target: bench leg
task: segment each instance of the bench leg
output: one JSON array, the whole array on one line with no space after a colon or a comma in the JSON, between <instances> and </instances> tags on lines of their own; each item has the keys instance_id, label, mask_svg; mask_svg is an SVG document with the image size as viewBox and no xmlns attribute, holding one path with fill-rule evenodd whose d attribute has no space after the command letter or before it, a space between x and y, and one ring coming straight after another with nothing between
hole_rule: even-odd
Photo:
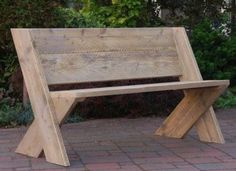
<instances>
[{"instance_id":1,"label":"bench leg","mask_svg":"<svg viewBox=\"0 0 236 171\"><path fill-rule=\"evenodd\" d=\"M196 123L197 132L199 137L201 141L208 142L220 143L221 144L225 143L225 141L222 133L217 119L214 111L212 107L210 107L210 109L202 115Z\"/></svg>"},{"instance_id":2,"label":"bench leg","mask_svg":"<svg viewBox=\"0 0 236 171\"><path fill-rule=\"evenodd\" d=\"M39 132L38 131L38 125L35 119L32 124L30 126L20 143L17 148L15 152L18 153L32 157L36 157L35 158L39 157L43 150L42 144ZM80 99L76 100L72 98L69 99L65 98L54 98L53 101L57 116L58 122L61 124L77 103L78 101L82 101L85 99Z\"/></svg>"},{"instance_id":3,"label":"bench leg","mask_svg":"<svg viewBox=\"0 0 236 171\"><path fill-rule=\"evenodd\" d=\"M179 138L183 138L187 133L205 112L206 112L219 96L226 88L226 86L219 86L215 87L203 88L196 89L192 89L186 90L187 93L183 99L177 106L167 119L163 122L162 126L157 130L155 134L158 135L162 135L170 137ZM209 122L206 119L205 122ZM218 130L213 130L216 131Z\"/></svg>"}]
</instances>

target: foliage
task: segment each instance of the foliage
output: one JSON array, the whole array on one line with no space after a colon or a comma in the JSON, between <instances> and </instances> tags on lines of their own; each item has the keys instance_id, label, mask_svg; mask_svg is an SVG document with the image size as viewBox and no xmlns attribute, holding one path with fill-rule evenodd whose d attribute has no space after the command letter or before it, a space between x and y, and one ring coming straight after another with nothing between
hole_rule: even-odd
<instances>
[{"instance_id":1,"label":"foliage","mask_svg":"<svg viewBox=\"0 0 236 171\"><path fill-rule=\"evenodd\" d=\"M46 0L42 1L34 0L23 0L17 1L1 0L0 3L0 43L0 87L8 89L10 83L9 79L16 70L18 66L18 62L16 56L15 50L13 44L12 37L10 32L10 28L23 27L21 28L38 27L48 27L53 19L53 17L50 12L55 8L60 5L60 0Z\"/></svg>"},{"instance_id":2,"label":"foliage","mask_svg":"<svg viewBox=\"0 0 236 171\"><path fill-rule=\"evenodd\" d=\"M8 89L8 82L9 78L16 70L18 66L18 61L16 56L12 54L7 55L9 56L3 56L1 57L0 55L0 87L5 88L3 89Z\"/></svg>"},{"instance_id":3,"label":"foliage","mask_svg":"<svg viewBox=\"0 0 236 171\"><path fill-rule=\"evenodd\" d=\"M33 121L33 112L31 107L29 104L25 107L24 107L21 105L23 104L18 101L12 101L12 99L10 98L4 98L0 103L0 127L13 127L23 125L27 126L28 125ZM65 123L72 123L79 122L83 120L79 114L78 108L76 108L74 112L65 120Z\"/></svg>"},{"instance_id":4,"label":"foliage","mask_svg":"<svg viewBox=\"0 0 236 171\"><path fill-rule=\"evenodd\" d=\"M69 115L67 119L66 117L66 120L63 122L68 123L76 123L80 122L84 120L81 116L81 113L79 109L81 108L76 107L78 108L74 108L76 109L72 112L73 113Z\"/></svg>"},{"instance_id":5,"label":"foliage","mask_svg":"<svg viewBox=\"0 0 236 171\"><path fill-rule=\"evenodd\" d=\"M226 8L226 4L225 0L213 0L215 1L209 0L183 0L179 1L167 0L157 0L158 4L160 4L161 8L164 9L168 9L169 13L166 17L168 24L176 26L176 25L180 25L184 26L190 30L191 31L196 25L200 23L207 18L215 24L218 25L223 21L223 16L222 9Z\"/></svg>"},{"instance_id":6,"label":"foliage","mask_svg":"<svg viewBox=\"0 0 236 171\"><path fill-rule=\"evenodd\" d=\"M25 108L25 109L23 108L21 103L17 101L16 102L12 102L12 99L8 98L4 98L0 103L0 127L12 126L21 125L26 125L31 122L33 118L32 113L32 111L30 107Z\"/></svg>"},{"instance_id":7,"label":"foliage","mask_svg":"<svg viewBox=\"0 0 236 171\"><path fill-rule=\"evenodd\" d=\"M146 26L150 25L151 20L149 20L149 16L148 18L149 13L147 10L147 3L143 0L114 0L110 3L109 3L101 5L95 1L84 1L84 7L81 11L81 12L86 19L86 22L89 23L96 21L96 25L99 27L133 27ZM153 21L153 26L157 25L160 25L160 23L158 19L154 23Z\"/></svg>"},{"instance_id":8,"label":"foliage","mask_svg":"<svg viewBox=\"0 0 236 171\"><path fill-rule=\"evenodd\" d=\"M43 0L45 1L31 0L12 1L6 0L1 0L0 3L0 17L1 15L0 22L0 29L2 34L0 34L0 52L6 54L6 52L12 52L14 49L12 43L8 42L11 41L10 28L19 27L27 28L32 27L47 27L52 20L52 18L51 11L59 4L59 0Z\"/></svg>"},{"instance_id":9,"label":"foliage","mask_svg":"<svg viewBox=\"0 0 236 171\"><path fill-rule=\"evenodd\" d=\"M223 108L223 109L227 108L234 107L236 106L236 95L234 94L230 91L227 91L224 93L225 94L220 97L219 98L216 102L215 107L219 108Z\"/></svg>"},{"instance_id":10,"label":"foliage","mask_svg":"<svg viewBox=\"0 0 236 171\"><path fill-rule=\"evenodd\" d=\"M236 59L236 37L229 37L223 33L221 29L213 27L209 20L206 20L200 24L196 26L192 33L191 38L191 43L202 74L205 79L230 79L232 84L235 84L236 76L236 65L235 67Z\"/></svg>"},{"instance_id":11,"label":"foliage","mask_svg":"<svg viewBox=\"0 0 236 171\"><path fill-rule=\"evenodd\" d=\"M86 24L85 19L79 12L72 8L65 8L59 7L55 9L52 14L54 19L50 27L67 28L85 27L89 27Z\"/></svg>"}]
</instances>

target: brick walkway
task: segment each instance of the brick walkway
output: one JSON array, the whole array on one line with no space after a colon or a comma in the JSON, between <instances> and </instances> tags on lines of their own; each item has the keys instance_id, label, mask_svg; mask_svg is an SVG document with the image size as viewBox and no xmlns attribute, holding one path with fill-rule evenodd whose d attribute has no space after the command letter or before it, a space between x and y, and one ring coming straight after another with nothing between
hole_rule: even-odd
<instances>
[{"instance_id":1,"label":"brick walkway","mask_svg":"<svg viewBox=\"0 0 236 171\"><path fill-rule=\"evenodd\" d=\"M18 171L39 170L62 171L66 170L71 171L156 171L174 171L221 170L227 171L236 170L236 114L236 108L217 112L227 143L223 145L211 144L202 143L198 141L195 131L193 131L183 140L172 139L153 136L153 133L163 119L157 118L119 119L107 119L87 121L77 124L69 124L62 127L64 139L71 163L71 167L66 168L47 163L43 158L39 159L33 159L13 153L15 148L26 129L25 128L9 129L0 129L0 171Z\"/></svg>"}]
</instances>

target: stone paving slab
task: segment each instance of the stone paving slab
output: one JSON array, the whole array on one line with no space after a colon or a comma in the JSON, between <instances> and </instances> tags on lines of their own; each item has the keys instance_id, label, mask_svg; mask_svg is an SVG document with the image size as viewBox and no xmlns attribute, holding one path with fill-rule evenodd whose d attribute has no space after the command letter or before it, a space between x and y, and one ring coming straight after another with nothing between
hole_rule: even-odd
<instances>
[{"instance_id":1,"label":"stone paving slab","mask_svg":"<svg viewBox=\"0 0 236 171\"><path fill-rule=\"evenodd\" d=\"M71 163L70 167L63 167L56 165L47 163L44 158L35 159L13 153L16 147L27 128L0 129L0 171L55 171L209 171L222 171L231 171L236 170L236 109L229 109L217 111L217 115L219 119L227 143L222 145L218 144L203 143L199 141L195 131L191 131L189 135L184 139L176 139L154 136L153 133L163 120L163 118L157 118L119 119L104 119L87 121L75 124L67 124L62 126L62 132Z\"/></svg>"}]
</instances>

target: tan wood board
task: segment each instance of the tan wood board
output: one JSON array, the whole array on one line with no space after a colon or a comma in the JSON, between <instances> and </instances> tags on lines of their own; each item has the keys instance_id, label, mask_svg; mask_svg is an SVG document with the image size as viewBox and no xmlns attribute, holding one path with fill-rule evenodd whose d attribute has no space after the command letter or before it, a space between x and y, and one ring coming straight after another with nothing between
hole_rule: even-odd
<instances>
[{"instance_id":1,"label":"tan wood board","mask_svg":"<svg viewBox=\"0 0 236 171\"><path fill-rule=\"evenodd\" d=\"M134 85L126 86L107 87L101 88L97 88L85 89L75 90L55 91L50 92L51 96L54 98L65 97L69 97L73 98L77 97L78 98L87 97L106 96L110 95L127 94L137 93L144 92L165 91L168 90L180 90L198 88L209 87L213 87L223 85L228 85L230 81L226 80L218 80L216 81L212 80L210 81L196 81L176 82L163 83L149 84Z\"/></svg>"},{"instance_id":2,"label":"tan wood board","mask_svg":"<svg viewBox=\"0 0 236 171\"><path fill-rule=\"evenodd\" d=\"M144 51L136 52L138 51L128 52L107 52L85 53L63 54L54 54L40 55L42 63L47 80L48 84L59 84L80 83L87 82L106 81L117 80L138 79L143 78L166 77L172 76L175 77L180 76L182 71L180 69L176 51L171 49L165 49L157 51Z\"/></svg>"},{"instance_id":3,"label":"tan wood board","mask_svg":"<svg viewBox=\"0 0 236 171\"><path fill-rule=\"evenodd\" d=\"M156 132L157 135L162 135L170 137L179 138L183 138L197 121L209 108L214 102L219 95L224 91L227 86L220 86L216 87L204 88L185 90L188 92L186 96L184 98L177 106L167 119L165 120L161 126Z\"/></svg>"},{"instance_id":4,"label":"tan wood board","mask_svg":"<svg viewBox=\"0 0 236 171\"><path fill-rule=\"evenodd\" d=\"M171 28L132 28L101 29L95 28L83 29L77 28L79 29L32 29L30 30L33 40L34 45L40 54L50 54L54 53L58 54L82 52L121 51L127 51L146 50L157 49L161 47L175 47L175 44L173 40L173 32Z\"/></svg>"},{"instance_id":5,"label":"tan wood board","mask_svg":"<svg viewBox=\"0 0 236 171\"><path fill-rule=\"evenodd\" d=\"M13 38L16 47L19 60L28 92L35 118L37 122L40 131L40 135L42 144L46 158L46 160L53 163L60 164L67 166L69 165L69 162L59 127L55 114L55 111L53 103L49 93L48 85L47 85L45 77L43 73L42 66L37 55L37 53L33 47L30 35L28 30L22 29L12 29Z\"/></svg>"},{"instance_id":6,"label":"tan wood board","mask_svg":"<svg viewBox=\"0 0 236 171\"><path fill-rule=\"evenodd\" d=\"M202 80L202 77L196 61L189 41L186 32L184 28L173 28L174 34L174 38L178 53L181 69L182 67L182 75L180 78L181 81L200 80ZM196 124L197 132L201 141L210 142L221 143L225 143L225 141L222 133L217 119L215 115L215 113L212 107L211 106L207 112L203 115L201 116Z\"/></svg>"}]
</instances>

